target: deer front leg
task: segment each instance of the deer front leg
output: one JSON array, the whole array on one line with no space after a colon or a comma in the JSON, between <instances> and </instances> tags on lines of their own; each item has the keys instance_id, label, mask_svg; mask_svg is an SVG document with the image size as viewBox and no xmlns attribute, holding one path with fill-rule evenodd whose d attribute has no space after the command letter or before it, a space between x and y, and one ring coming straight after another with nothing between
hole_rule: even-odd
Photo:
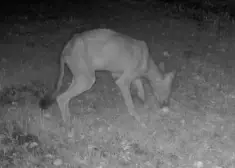
<instances>
[{"instance_id":1,"label":"deer front leg","mask_svg":"<svg viewBox=\"0 0 235 168\"><path fill-rule=\"evenodd\" d=\"M143 84L140 78L138 78L134 80L133 83L137 89L137 93L139 98L144 102L145 102L145 93L144 89Z\"/></svg>"},{"instance_id":2,"label":"deer front leg","mask_svg":"<svg viewBox=\"0 0 235 168\"><path fill-rule=\"evenodd\" d=\"M130 92L130 80L126 79L125 76L121 76L116 82L116 83L120 89L121 92L124 99L126 105L128 109L128 111L132 117L133 116L143 127L146 127L144 123L142 123L140 117L136 111L134 105Z\"/></svg>"}]
</instances>

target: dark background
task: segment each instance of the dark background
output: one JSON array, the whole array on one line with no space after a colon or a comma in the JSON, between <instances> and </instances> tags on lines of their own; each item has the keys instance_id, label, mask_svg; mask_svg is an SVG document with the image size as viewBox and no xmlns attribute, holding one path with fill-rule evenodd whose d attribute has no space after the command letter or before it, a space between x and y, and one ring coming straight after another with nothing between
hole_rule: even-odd
<instances>
[{"instance_id":1,"label":"dark background","mask_svg":"<svg viewBox=\"0 0 235 168\"><path fill-rule=\"evenodd\" d=\"M101 4L106 5L112 2L116 2L113 0L112 1L104 0L94 1L88 0L66 1L47 1L35 1L31 2L25 1L17 1L19 2L11 1L7 1L7 3L1 5L0 10L1 21L13 21L15 22L20 20L24 20L24 19L28 21L33 20L39 20L54 19L59 18L62 16L72 16L70 15L81 17L81 16L85 17L85 16L89 17L89 14L96 12L96 10L102 10ZM140 7L144 4L152 7L152 8L156 7L159 11L160 8L164 9L165 4L183 6L189 9L198 10L202 10L206 12L212 12L218 14L222 12L228 12L232 16L234 16L235 10L235 1L231 0L162 0L158 1L154 0L122 0L120 1L115 1L119 3L127 5L128 4L132 6L139 5ZM147 6L143 6L144 9Z\"/></svg>"}]
</instances>

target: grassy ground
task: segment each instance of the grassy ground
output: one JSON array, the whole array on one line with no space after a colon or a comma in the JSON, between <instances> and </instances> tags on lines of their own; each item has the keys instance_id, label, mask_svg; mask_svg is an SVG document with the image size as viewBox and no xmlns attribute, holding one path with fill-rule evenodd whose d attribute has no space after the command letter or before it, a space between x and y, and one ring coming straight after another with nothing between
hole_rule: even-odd
<instances>
[{"instance_id":1,"label":"grassy ground","mask_svg":"<svg viewBox=\"0 0 235 168\"><path fill-rule=\"evenodd\" d=\"M62 18L57 20L1 25L1 34L5 37L1 39L0 48L1 53L0 68L1 92L0 97L1 111L0 124L0 163L1 167L112 167L191 168L230 168L235 167L234 154L235 150L234 83L234 24L228 23L218 32L218 27L211 21L205 22L199 26L197 22L174 14L168 16L164 13L151 9L147 11L123 6L107 7L103 6L88 15L90 17ZM147 41L152 51L152 56L156 62L164 61L167 71L177 70L169 112L158 108L146 83L146 89L149 94L147 102L148 108L144 107L137 98L133 90L133 95L139 114L146 124L148 128L142 128L130 117L119 91L110 75L102 72L97 73L97 80L92 89L72 100L70 106L73 117L73 131L68 134L60 123L61 119L60 112L56 104L51 109L41 112L37 104L39 99L47 90L51 90L58 75L58 57L63 45L72 33L99 27L104 27L113 29L139 39ZM71 75L67 70L65 79L64 90L71 80Z\"/></svg>"}]
</instances>

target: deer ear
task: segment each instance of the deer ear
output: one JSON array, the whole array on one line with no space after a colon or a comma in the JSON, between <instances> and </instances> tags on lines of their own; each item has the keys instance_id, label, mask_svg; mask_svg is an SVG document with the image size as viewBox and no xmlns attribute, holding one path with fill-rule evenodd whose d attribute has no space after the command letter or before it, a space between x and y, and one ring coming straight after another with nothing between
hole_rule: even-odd
<instances>
[{"instance_id":1,"label":"deer ear","mask_svg":"<svg viewBox=\"0 0 235 168\"><path fill-rule=\"evenodd\" d=\"M165 72L165 69L164 62L160 62L159 65L159 69L163 72Z\"/></svg>"}]
</instances>

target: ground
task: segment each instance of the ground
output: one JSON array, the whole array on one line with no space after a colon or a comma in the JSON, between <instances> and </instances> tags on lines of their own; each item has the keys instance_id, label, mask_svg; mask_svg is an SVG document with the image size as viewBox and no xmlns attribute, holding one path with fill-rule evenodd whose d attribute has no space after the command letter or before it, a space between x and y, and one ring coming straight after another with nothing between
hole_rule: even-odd
<instances>
[{"instance_id":1,"label":"ground","mask_svg":"<svg viewBox=\"0 0 235 168\"><path fill-rule=\"evenodd\" d=\"M234 24L229 24L218 32L214 22L205 22L203 26L191 19L157 12L153 9L133 8L125 6L113 6L109 5L99 10L99 15L93 11L87 19L76 17L64 18L53 20L1 25L1 41L0 48L1 54L0 61L1 93L0 101L1 105L0 154L0 162L2 167L104 167L122 167L187 168L230 168L234 167L235 161L235 117L234 68L233 64L234 60ZM154 99L146 81L146 91L149 95L145 107L137 97L133 89L133 95L138 112L148 128L141 128L136 121L131 118L117 87L109 74L102 72L97 72L97 80L94 86L88 91L72 100L70 106L73 118L73 130L68 133L61 124L61 115L56 103L49 110L41 111L38 106L38 101L46 92L52 90L58 75L58 60L61 49L72 33L99 27L110 28L138 39L145 40L151 49L151 55L156 63L164 61L167 73L177 69L177 74L174 82L171 100L169 109L160 109ZM63 89L65 89L71 81L71 75L67 69Z\"/></svg>"}]
</instances>

